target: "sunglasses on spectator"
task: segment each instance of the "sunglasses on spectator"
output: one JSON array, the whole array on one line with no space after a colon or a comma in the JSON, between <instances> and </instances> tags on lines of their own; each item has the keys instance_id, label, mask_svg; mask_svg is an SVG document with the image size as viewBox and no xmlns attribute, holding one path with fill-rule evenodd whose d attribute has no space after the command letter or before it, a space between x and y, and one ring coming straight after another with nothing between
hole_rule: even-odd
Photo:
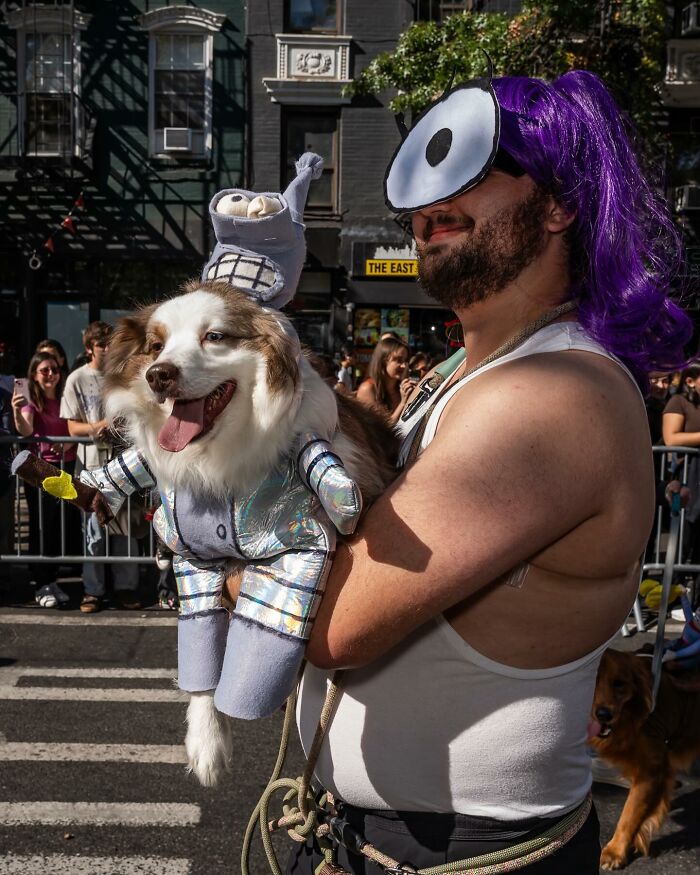
<instances>
[{"instance_id":1,"label":"sunglasses on spectator","mask_svg":"<svg viewBox=\"0 0 700 875\"><path fill-rule=\"evenodd\" d=\"M43 375L56 374L60 374L60 369L58 368L47 367L43 368L37 369L37 372Z\"/></svg>"}]
</instances>

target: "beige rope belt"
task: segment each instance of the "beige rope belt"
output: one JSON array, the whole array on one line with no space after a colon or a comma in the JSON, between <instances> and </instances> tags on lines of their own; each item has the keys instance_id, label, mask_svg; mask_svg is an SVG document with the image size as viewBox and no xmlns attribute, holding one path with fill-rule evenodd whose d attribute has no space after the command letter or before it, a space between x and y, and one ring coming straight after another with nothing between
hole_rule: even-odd
<instances>
[{"instance_id":1,"label":"beige rope belt","mask_svg":"<svg viewBox=\"0 0 700 875\"><path fill-rule=\"evenodd\" d=\"M272 875L282 875L270 835L279 829L285 829L292 840L304 843L313 836L324 856L324 861L317 869L315 875L340 875L345 871L334 863L336 845L340 844L376 863L389 875L496 875L515 871L550 856L562 848L582 827L591 812L592 798L590 792L581 805L536 837L498 851L432 867L415 870L384 854L369 843L341 818L334 816L332 809L332 797L326 792L317 800L310 786L317 759L341 691L343 672L336 672L329 686L319 722L308 757L304 775L296 779L279 778L286 756L289 736L296 712L296 693L287 702L279 751L270 780L251 816L244 838L241 857L241 875L249 875L249 859L253 834L258 827ZM281 791L286 791L282 803L283 816L269 820L269 809L272 797Z\"/></svg>"}]
</instances>

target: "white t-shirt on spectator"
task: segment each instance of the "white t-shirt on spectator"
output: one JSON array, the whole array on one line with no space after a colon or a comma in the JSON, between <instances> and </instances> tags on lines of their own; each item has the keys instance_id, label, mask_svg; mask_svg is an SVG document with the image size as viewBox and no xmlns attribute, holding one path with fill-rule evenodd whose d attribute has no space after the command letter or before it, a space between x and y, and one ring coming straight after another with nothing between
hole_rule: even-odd
<instances>
[{"instance_id":1,"label":"white t-shirt on spectator","mask_svg":"<svg viewBox=\"0 0 700 875\"><path fill-rule=\"evenodd\" d=\"M63 418L86 423L95 423L104 418L103 395L104 375L87 364L72 372L68 377L61 401L60 414ZM107 460L109 453L109 445L100 443L79 445L78 456L84 467L91 468L104 464Z\"/></svg>"}]
</instances>

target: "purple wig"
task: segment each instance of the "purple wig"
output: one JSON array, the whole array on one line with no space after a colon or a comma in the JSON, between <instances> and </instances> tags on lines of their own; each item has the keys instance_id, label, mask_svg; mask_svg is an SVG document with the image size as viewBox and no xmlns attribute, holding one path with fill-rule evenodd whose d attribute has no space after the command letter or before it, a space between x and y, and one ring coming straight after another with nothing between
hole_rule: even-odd
<instances>
[{"instance_id":1,"label":"purple wig","mask_svg":"<svg viewBox=\"0 0 700 875\"><path fill-rule=\"evenodd\" d=\"M642 388L646 390L650 371L670 371L685 365L684 346L693 334L690 318L668 296L670 285L681 280L682 239L671 219L666 201L645 177L632 144L633 133L607 89L593 73L573 70L550 83L525 77L504 77L492 81L500 104L520 115L519 136L509 137L507 128L502 131L501 146L512 155L536 182L550 190L560 203L576 215L569 236L577 269L573 271L574 293L580 300L579 316L581 324L597 341L626 364Z\"/></svg>"}]
</instances>

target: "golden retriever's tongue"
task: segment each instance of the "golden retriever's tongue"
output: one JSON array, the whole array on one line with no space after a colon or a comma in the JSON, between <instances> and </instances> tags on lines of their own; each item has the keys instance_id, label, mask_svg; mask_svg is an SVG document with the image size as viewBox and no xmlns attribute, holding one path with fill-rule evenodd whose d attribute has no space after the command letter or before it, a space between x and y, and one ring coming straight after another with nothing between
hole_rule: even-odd
<instances>
[{"instance_id":1,"label":"golden retriever's tongue","mask_svg":"<svg viewBox=\"0 0 700 875\"><path fill-rule=\"evenodd\" d=\"M587 728L587 735L586 740L587 742L598 736L602 729L601 724L596 720L589 720Z\"/></svg>"},{"instance_id":2,"label":"golden retriever's tongue","mask_svg":"<svg viewBox=\"0 0 700 875\"><path fill-rule=\"evenodd\" d=\"M171 452L178 452L185 448L193 439L201 433L204 427L204 398L188 401L175 400L171 414L159 432L158 441L160 447Z\"/></svg>"}]
</instances>

